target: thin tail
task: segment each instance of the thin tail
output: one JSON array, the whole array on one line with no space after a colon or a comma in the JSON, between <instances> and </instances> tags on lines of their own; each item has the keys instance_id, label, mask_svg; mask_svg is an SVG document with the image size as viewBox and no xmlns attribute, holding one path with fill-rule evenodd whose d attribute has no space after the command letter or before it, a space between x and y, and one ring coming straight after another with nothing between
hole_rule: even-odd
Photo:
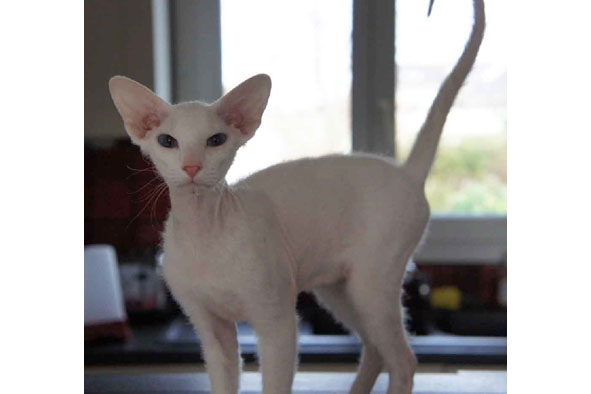
<instances>
[{"instance_id":1,"label":"thin tail","mask_svg":"<svg viewBox=\"0 0 591 394\"><path fill-rule=\"evenodd\" d=\"M483 0L473 0L474 14L474 22L470 37L460 58L441 86L431 106L426 119L420 130L410 154L404 165L410 176L424 185L424 183L433 163L444 124L455 98L474 63L483 37L485 25L485 17Z\"/></svg>"}]
</instances>

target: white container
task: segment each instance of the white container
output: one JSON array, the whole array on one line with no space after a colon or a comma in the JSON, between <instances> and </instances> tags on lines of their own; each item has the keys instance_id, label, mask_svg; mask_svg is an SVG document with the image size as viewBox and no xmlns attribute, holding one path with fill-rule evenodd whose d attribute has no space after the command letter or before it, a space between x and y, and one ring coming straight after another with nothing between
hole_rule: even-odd
<instances>
[{"instance_id":1,"label":"white container","mask_svg":"<svg viewBox=\"0 0 591 394\"><path fill-rule=\"evenodd\" d=\"M84 262L84 316L85 326L110 324L111 323L125 323L127 319L121 288L117 257L115 250L111 245L85 245Z\"/></svg>"}]
</instances>

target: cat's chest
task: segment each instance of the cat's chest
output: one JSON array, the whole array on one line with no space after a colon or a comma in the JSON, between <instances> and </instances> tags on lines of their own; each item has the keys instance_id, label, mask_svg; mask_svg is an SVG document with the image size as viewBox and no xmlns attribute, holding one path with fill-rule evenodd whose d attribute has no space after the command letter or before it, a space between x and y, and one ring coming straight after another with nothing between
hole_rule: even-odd
<instances>
[{"instance_id":1,"label":"cat's chest","mask_svg":"<svg viewBox=\"0 0 591 394\"><path fill-rule=\"evenodd\" d=\"M220 280L233 272L240 253L241 239L246 230L242 228L238 220L233 220L226 223L213 225L208 224L199 226L191 223L167 223L166 229L163 235L164 241L164 261L165 269L169 274L182 276L194 284L200 282L208 282L212 280Z\"/></svg>"},{"instance_id":2,"label":"cat's chest","mask_svg":"<svg viewBox=\"0 0 591 394\"><path fill-rule=\"evenodd\" d=\"M244 273L248 264L244 257L248 255L244 249L248 243L243 241L248 230L238 218L204 229L190 224L168 223L164 234L164 275L167 283L177 300L182 304L193 301L206 302L209 306L217 305L216 310L229 318L238 319L244 316L242 301L243 293Z\"/></svg>"}]
</instances>

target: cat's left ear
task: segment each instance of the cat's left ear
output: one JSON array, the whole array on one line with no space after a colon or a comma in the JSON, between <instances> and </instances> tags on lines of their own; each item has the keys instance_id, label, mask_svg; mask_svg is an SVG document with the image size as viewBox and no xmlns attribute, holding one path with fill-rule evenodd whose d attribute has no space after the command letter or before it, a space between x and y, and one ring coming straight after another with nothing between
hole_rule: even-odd
<instances>
[{"instance_id":1,"label":"cat's left ear","mask_svg":"<svg viewBox=\"0 0 591 394\"><path fill-rule=\"evenodd\" d=\"M123 120L126 130L134 143L140 144L150 130L159 126L162 122L171 112L172 106L157 96L148 88L126 77L120 76L115 76L110 79L109 84L109 88L113 101Z\"/></svg>"},{"instance_id":2,"label":"cat's left ear","mask_svg":"<svg viewBox=\"0 0 591 394\"><path fill-rule=\"evenodd\" d=\"M271 87L271 80L269 76L265 74L259 74L248 79L233 89L215 103L218 115L223 119L226 124L231 125L238 129L246 140L251 138L260 125L263 113L266 107L269 98Z\"/></svg>"}]
</instances>

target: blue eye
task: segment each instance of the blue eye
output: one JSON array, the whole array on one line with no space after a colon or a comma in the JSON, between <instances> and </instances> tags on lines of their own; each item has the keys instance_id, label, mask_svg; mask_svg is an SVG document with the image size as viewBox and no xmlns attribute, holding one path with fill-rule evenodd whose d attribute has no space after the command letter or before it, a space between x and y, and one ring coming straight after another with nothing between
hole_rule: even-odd
<instances>
[{"instance_id":1,"label":"blue eye","mask_svg":"<svg viewBox=\"0 0 591 394\"><path fill-rule=\"evenodd\" d=\"M158 136L158 142L159 142L161 146L168 148L173 148L178 147L178 144L177 140L173 137L167 134L162 134Z\"/></svg>"},{"instance_id":2,"label":"blue eye","mask_svg":"<svg viewBox=\"0 0 591 394\"><path fill-rule=\"evenodd\" d=\"M212 136L207 139L207 146L213 147L218 146L219 146L225 143L227 139L227 135L223 133L219 133Z\"/></svg>"}]
</instances>

